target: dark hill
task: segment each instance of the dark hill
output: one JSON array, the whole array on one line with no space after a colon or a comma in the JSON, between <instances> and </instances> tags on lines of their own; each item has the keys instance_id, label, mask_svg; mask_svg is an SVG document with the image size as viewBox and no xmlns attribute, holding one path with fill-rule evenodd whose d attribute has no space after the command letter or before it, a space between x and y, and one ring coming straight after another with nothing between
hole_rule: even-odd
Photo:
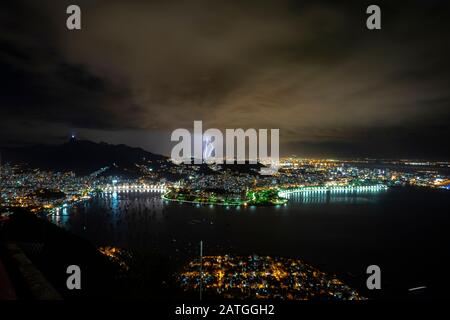
<instances>
[{"instance_id":1,"label":"dark hill","mask_svg":"<svg viewBox=\"0 0 450 320\"><path fill-rule=\"evenodd\" d=\"M140 164L146 163L158 166L165 161L165 157L148 152L140 148L135 148L124 145L113 145L102 142L98 143L85 140L73 140L61 145L40 145L25 147L9 148L1 148L2 162L7 162L15 164L27 164L32 167L57 171L73 171L79 174L89 174L101 168L114 166L124 168L128 168L135 167L135 163Z\"/></svg>"}]
</instances>

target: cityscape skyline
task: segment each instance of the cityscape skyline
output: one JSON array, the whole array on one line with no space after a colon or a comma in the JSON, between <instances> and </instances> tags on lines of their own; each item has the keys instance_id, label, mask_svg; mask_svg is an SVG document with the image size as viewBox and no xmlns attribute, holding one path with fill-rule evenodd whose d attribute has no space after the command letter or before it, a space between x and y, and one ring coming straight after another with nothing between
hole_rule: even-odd
<instances>
[{"instance_id":1,"label":"cityscape skyline","mask_svg":"<svg viewBox=\"0 0 450 320\"><path fill-rule=\"evenodd\" d=\"M450 142L450 11L445 0L380 1L272 0L39 0L2 0L0 6L0 277L0 299L25 301L62 300L83 303L92 300L100 309L119 310L123 303L104 304L97 301L144 300L147 314L162 310L170 316L271 315L283 318L287 309L304 312L304 300L319 302L318 312L328 302L353 301L377 307L380 302L448 300L450 280L446 275L449 266Z\"/></svg>"}]
</instances>

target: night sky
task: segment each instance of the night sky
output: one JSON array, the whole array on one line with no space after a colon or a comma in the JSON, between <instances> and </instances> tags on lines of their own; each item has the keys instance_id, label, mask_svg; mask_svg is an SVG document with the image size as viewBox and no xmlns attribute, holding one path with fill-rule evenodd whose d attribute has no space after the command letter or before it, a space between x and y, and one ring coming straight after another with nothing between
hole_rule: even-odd
<instances>
[{"instance_id":1,"label":"night sky","mask_svg":"<svg viewBox=\"0 0 450 320\"><path fill-rule=\"evenodd\" d=\"M192 129L194 120L202 120L205 128L280 128L281 155L333 157L388 157L450 159L449 139L450 135L450 12L444 1L272 1L256 0L154 1L2 0L0 6L0 145L25 145L39 143L62 143L74 132L80 138L139 146L149 151L168 154L171 146L170 133L177 128ZM66 6L77 3L82 9L82 31L69 31L66 27ZM369 31L366 27L366 9L369 4L379 4L382 11L382 30Z\"/></svg>"}]
</instances>

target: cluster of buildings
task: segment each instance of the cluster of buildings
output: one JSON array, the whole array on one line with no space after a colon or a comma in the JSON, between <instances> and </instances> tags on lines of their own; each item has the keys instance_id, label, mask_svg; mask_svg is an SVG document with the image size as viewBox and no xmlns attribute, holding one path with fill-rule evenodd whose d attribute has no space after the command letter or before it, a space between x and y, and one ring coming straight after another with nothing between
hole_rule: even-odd
<instances>
[{"instance_id":1,"label":"cluster of buildings","mask_svg":"<svg viewBox=\"0 0 450 320\"><path fill-rule=\"evenodd\" d=\"M414 186L434 188L450 188L450 164L445 162L415 162L398 160L379 162L357 160L347 161L303 159L291 157L281 159L279 172L272 176L258 175L258 170L253 168L237 171L215 165L207 166L170 165L162 166L157 170L140 166L141 177L130 179L120 179L120 184L127 190L163 190L167 187L178 186L183 190L192 190L191 194L179 194L183 200L208 203L229 204L248 204L248 192L254 190L270 190L274 188L285 190L295 190L314 187L329 190L341 190L350 188L374 190L383 186ZM62 207L87 198L96 190L114 190L121 188L114 184L114 178L108 176L106 167L86 176L77 176L71 172L53 172L7 164L0 166L0 208L4 211L11 208L26 208L34 212ZM255 193L257 199L268 199L267 194ZM282 200L270 195L269 201L278 204Z\"/></svg>"},{"instance_id":2,"label":"cluster of buildings","mask_svg":"<svg viewBox=\"0 0 450 320\"><path fill-rule=\"evenodd\" d=\"M131 254L125 250L117 247L111 246L102 246L97 249L97 250L118 266L125 271L127 271L130 269L129 265L130 264L126 261L131 260Z\"/></svg>"},{"instance_id":3,"label":"cluster of buildings","mask_svg":"<svg viewBox=\"0 0 450 320\"><path fill-rule=\"evenodd\" d=\"M181 167L180 171L189 170L179 181L184 188L194 190L200 190L204 192L213 191L219 191L227 194L235 198L239 198L249 190L276 188L285 190L314 187L326 190L365 190L369 191L383 189L387 186L413 186L435 188L450 188L450 176L445 173L446 169L450 173L450 163L446 168L442 162L436 163L436 167L412 166L411 162L393 163L387 163L385 168L370 163L347 161L302 159L296 158L282 158L280 164L280 168L276 174L271 176L259 175L254 172L236 172L228 170L218 170L214 167L212 172L205 172L196 167L192 169Z\"/></svg>"},{"instance_id":4,"label":"cluster of buildings","mask_svg":"<svg viewBox=\"0 0 450 320\"><path fill-rule=\"evenodd\" d=\"M332 300L364 300L357 291L351 288L338 279L323 272L297 259L254 255L248 256L226 256L207 256L189 262L177 276L177 282L183 290L193 292L203 290L205 295L218 295L228 298L240 299L251 298L293 300L327 299Z\"/></svg>"},{"instance_id":5,"label":"cluster of buildings","mask_svg":"<svg viewBox=\"0 0 450 320\"><path fill-rule=\"evenodd\" d=\"M8 210L16 208L25 208L32 212L38 212L46 209L50 209L67 206L73 203L90 197L91 192L105 183L106 178L101 178L96 175L84 176L77 176L71 172L55 172L32 169L22 166L2 165L0 171L0 209Z\"/></svg>"},{"instance_id":6,"label":"cluster of buildings","mask_svg":"<svg viewBox=\"0 0 450 320\"><path fill-rule=\"evenodd\" d=\"M248 188L253 186L258 179L254 175L246 173L235 173L228 170L223 171L219 171L212 174L196 174L190 175L186 184L195 189L207 190L220 189L225 192L234 194L238 195L247 190Z\"/></svg>"},{"instance_id":7,"label":"cluster of buildings","mask_svg":"<svg viewBox=\"0 0 450 320\"><path fill-rule=\"evenodd\" d=\"M356 185L360 185L378 183L385 184L389 186L414 186L435 188L446 187L450 184L450 162L416 162L405 160L375 160L371 159L359 160L321 160L303 159L292 157L281 159L281 170L284 175L282 183L291 182L293 177L297 182L309 185L330 185L343 186L351 184Z\"/></svg>"}]
</instances>

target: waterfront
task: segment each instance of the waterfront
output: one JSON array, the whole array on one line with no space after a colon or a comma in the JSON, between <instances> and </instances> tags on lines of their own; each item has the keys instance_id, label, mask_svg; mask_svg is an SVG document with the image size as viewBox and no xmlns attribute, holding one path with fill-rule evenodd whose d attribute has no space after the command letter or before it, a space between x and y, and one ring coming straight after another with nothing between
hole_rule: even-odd
<instances>
[{"instance_id":1,"label":"waterfront","mask_svg":"<svg viewBox=\"0 0 450 320\"><path fill-rule=\"evenodd\" d=\"M174 270L198 255L198 242L203 239L205 255L237 254L242 255L254 254L299 258L328 273L337 273L365 296L372 297L400 298L407 297L409 288L426 285L428 294L437 295L445 293L448 283L446 279L447 262L449 255L447 248L449 237L447 232L450 222L447 210L450 204L449 191L409 188L392 188L375 192L347 192L306 197L291 194L288 206L270 207L228 207L164 202L160 193L136 192L106 194L64 210L61 215L49 218L55 223L89 240L96 246L113 246L130 250L135 258L150 251L169 257ZM382 291L376 293L365 290L366 266L377 263L382 269Z\"/></svg>"}]
</instances>

